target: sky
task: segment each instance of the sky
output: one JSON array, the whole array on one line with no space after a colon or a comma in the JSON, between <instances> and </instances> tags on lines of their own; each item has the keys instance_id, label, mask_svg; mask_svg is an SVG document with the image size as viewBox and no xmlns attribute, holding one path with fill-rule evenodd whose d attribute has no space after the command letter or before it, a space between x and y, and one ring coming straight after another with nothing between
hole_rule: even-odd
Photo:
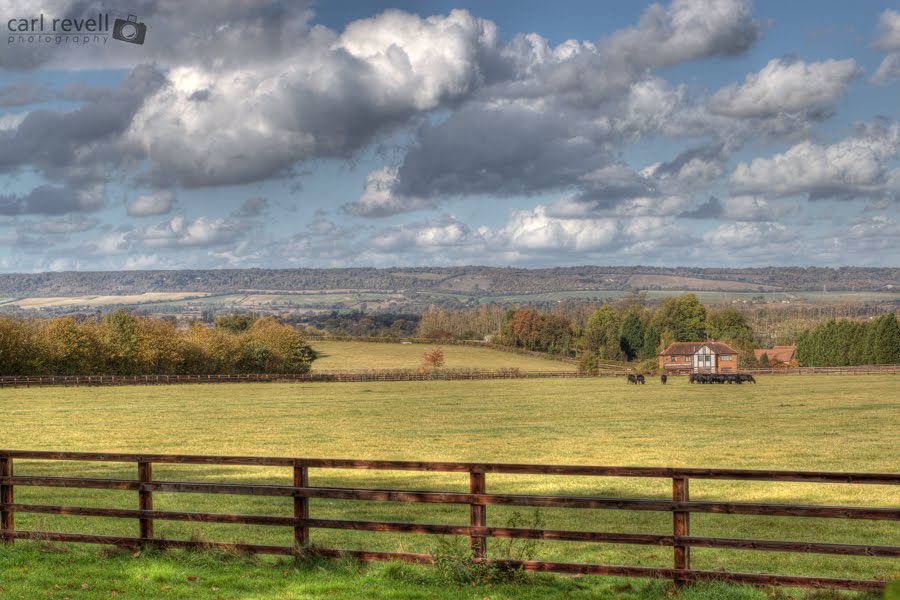
<instances>
[{"instance_id":1,"label":"sky","mask_svg":"<svg viewBox=\"0 0 900 600\"><path fill-rule=\"evenodd\" d=\"M900 256L900 8L889 2L678 0L654 5L628 1L333 1L317 3L228 0L212 3L145 0L108 4L84 0L0 1L0 192L0 271L482 265L536 267L589 264L720 267L784 265L898 267Z\"/></svg>"}]
</instances>

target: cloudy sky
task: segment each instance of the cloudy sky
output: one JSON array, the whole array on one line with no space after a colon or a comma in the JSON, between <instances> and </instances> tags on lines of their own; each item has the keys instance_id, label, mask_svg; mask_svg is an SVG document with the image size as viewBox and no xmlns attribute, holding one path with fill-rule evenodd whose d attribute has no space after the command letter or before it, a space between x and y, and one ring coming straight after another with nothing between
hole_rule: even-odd
<instances>
[{"instance_id":1,"label":"cloudy sky","mask_svg":"<svg viewBox=\"0 0 900 600\"><path fill-rule=\"evenodd\" d=\"M0 272L164 268L404 266L469 264L527 266L590 264L679 266L847 265L898 266L900 256L900 9L888 2L685 0L643 5L627 1L341 1L314 3L235 0L214 3L138 0L116 6L82 0L0 0L4 47L0 55ZM114 21L132 12L147 29L143 45L113 39ZM73 33L99 14L109 14L110 31ZM43 13L45 34L32 31Z\"/></svg>"}]
</instances>

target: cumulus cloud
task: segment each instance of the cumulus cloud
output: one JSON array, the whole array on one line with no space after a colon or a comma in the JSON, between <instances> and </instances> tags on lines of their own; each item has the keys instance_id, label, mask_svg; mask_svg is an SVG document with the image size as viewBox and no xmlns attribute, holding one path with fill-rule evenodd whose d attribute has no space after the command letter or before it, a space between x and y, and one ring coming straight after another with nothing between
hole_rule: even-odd
<instances>
[{"instance_id":1,"label":"cumulus cloud","mask_svg":"<svg viewBox=\"0 0 900 600\"><path fill-rule=\"evenodd\" d=\"M385 168L371 172L366 176L363 193L357 201L344 205L342 209L344 213L366 217L382 217L434 206L433 201L413 196L401 196L394 192L394 188L397 178L397 167L386 167Z\"/></svg>"},{"instance_id":2,"label":"cumulus cloud","mask_svg":"<svg viewBox=\"0 0 900 600\"><path fill-rule=\"evenodd\" d=\"M713 196L694 208L683 212L678 216L683 218L696 219L707 219L730 220L741 222L775 222L799 211L799 206L795 203L776 203L759 196L744 195L728 197L722 200Z\"/></svg>"},{"instance_id":3,"label":"cumulus cloud","mask_svg":"<svg viewBox=\"0 0 900 600\"><path fill-rule=\"evenodd\" d=\"M878 85L887 85L900 78L900 52L896 52L886 55L871 78L872 82Z\"/></svg>"},{"instance_id":4,"label":"cumulus cloud","mask_svg":"<svg viewBox=\"0 0 900 600\"><path fill-rule=\"evenodd\" d=\"M538 205L534 210L513 211L507 225L499 232L512 250L561 252L566 251L589 252L596 251L609 247L616 238L619 230L618 221L612 218L597 218L571 219L549 216L545 206Z\"/></svg>"},{"instance_id":5,"label":"cumulus cloud","mask_svg":"<svg viewBox=\"0 0 900 600\"><path fill-rule=\"evenodd\" d=\"M850 83L863 73L854 60L829 60L821 62L807 63L800 60L790 60L772 59L761 71L747 75L742 85L730 85L720 90L711 98L710 105L713 112L738 117L759 117L784 112L828 112Z\"/></svg>"},{"instance_id":6,"label":"cumulus cloud","mask_svg":"<svg viewBox=\"0 0 900 600\"><path fill-rule=\"evenodd\" d=\"M424 18L392 9L370 19L352 22L341 35L321 27L298 31L294 45L282 46L268 56L269 61L249 64L190 63L174 65L169 71L170 86L150 99L134 120L128 139L143 147L151 162L153 180L173 180L188 186L228 184L258 180L285 174L298 162L319 157L348 157L380 135L416 120L423 113L468 95L483 82L482 62L497 49L496 25L458 9L448 15ZM268 32L253 30L248 35L261 36ZM203 92L204 101L196 102L198 92Z\"/></svg>"},{"instance_id":7,"label":"cumulus cloud","mask_svg":"<svg viewBox=\"0 0 900 600\"><path fill-rule=\"evenodd\" d=\"M604 44L604 49L608 55L635 62L641 67L658 67L671 65L706 56L734 56L742 53L754 45L760 34L760 24L751 19L751 2L739 0L716 0L709 2L697 2L690 0L674 0L668 8L657 4L651 5L641 17L638 25L613 34Z\"/></svg>"},{"instance_id":8,"label":"cumulus cloud","mask_svg":"<svg viewBox=\"0 0 900 600\"><path fill-rule=\"evenodd\" d=\"M739 194L761 194L777 197L805 194L809 199L870 197L885 192L890 176L889 161L900 151L900 125L877 123L862 129L857 135L830 145L821 145L810 142L802 142L770 158L757 158L747 163L738 164L730 176L731 187Z\"/></svg>"},{"instance_id":9,"label":"cumulus cloud","mask_svg":"<svg viewBox=\"0 0 900 600\"><path fill-rule=\"evenodd\" d=\"M28 169L36 171L50 182L74 186L103 183L109 178L109 172L140 158L122 139L134 116L145 100L165 83L165 76L154 67L142 66L134 69L115 88L95 89L82 96L83 102L79 108L68 111L41 109L30 111L13 127L0 129L0 173L11 173Z\"/></svg>"},{"instance_id":10,"label":"cumulus cloud","mask_svg":"<svg viewBox=\"0 0 900 600\"><path fill-rule=\"evenodd\" d=\"M879 35L874 44L875 47L883 50L900 50L900 12L892 9L886 9L879 15Z\"/></svg>"},{"instance_id":11,"label":"cumulus cloud","mask_svg":"<svg viewBox=\"0 0 900 600\"><path fill-rule=\"evenodd\" d=\"M127 215L134 217L144 217L161 215L169 213L175 201L175 193L171 190L162 190L149 194L140 196L131 202L127 208Z\"/></svg>"},{"instance_id":12,"label":"cumulus cloud","mask_svg":"<svg viewBox=\"0 0 900 600\"><path fill-rule=\"evenodd\" d=\"M879 33L873 45L877 48L888 52L871 78L872 82L878 85L887 85L900 78L900 52L896 52L900 49L900 12L892 9L887 9L880 14L878 27Z\"/></svg>"},{"instance_id":13,"label":"cumulus cloud","mask_svg":"<svg viewBox=\"0 0 900 600\"><path fill-rule=\"evenodd\" d=\"M739 250L749 248L767 248L796 239L794 233L784 225L776 223L761 223L739 222L730 224L724 224L715 229L704 237L711 244L717 247L733 250Z\"/></svg>"}]
</instances>

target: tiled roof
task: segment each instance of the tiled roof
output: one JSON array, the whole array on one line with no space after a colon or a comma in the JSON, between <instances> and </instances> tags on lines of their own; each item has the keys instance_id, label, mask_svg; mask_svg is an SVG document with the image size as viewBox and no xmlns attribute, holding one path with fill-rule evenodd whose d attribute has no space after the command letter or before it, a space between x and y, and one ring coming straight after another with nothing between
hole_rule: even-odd
<instances>
[{"instance_id":1,"label":"tiled roof","mask_svg":"<svg viewBox=\"0 0 900 600\"><path fill-rule=\"evenodd\" d=\"M767 354L769 361L772 362L776 361L785 363L789 363L793 360L796 349L796 346L776 346L770 349L755 349L754 354L757 361L761 358L762 354Z\"/></svg>"},{"instance_id":2,"label":"tiled roof","mask_svg":"<svg viewBox=\"0 0 900 600\"><path fill-rule=\"evenodd\" d=\"M709 341L710 342L678 342L670 344L660 355L694 355L701 347L706 346L710 348L715 354L736 354L738 351L726 343Z\"/></svg>"}]
</instances>

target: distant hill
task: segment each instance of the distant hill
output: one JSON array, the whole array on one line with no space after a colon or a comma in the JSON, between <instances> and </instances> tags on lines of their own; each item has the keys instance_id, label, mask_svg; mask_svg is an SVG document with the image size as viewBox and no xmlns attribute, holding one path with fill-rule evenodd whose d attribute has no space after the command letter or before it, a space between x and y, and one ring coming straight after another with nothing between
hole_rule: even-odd
<instances>
[{"instance_id":1,"label":"distant hill","mask_svg":"<svg viewBox=\"0 0 900 600\"><path fill-rule=\"evenodd\" d=\"M0 274L0 295L7 297L38 297L190 292L212 294L317 291L442 292L477 297L506 294L590 290L679 290L749 292L810 291L900 291L900 268L820 267L702 268L681 267L671 268L637 266L621 267L585 266L533 269L462 266L458 267L311 269L238 269L216 270L69 272L27 274Z\"/></svg>"}]
</instances>

